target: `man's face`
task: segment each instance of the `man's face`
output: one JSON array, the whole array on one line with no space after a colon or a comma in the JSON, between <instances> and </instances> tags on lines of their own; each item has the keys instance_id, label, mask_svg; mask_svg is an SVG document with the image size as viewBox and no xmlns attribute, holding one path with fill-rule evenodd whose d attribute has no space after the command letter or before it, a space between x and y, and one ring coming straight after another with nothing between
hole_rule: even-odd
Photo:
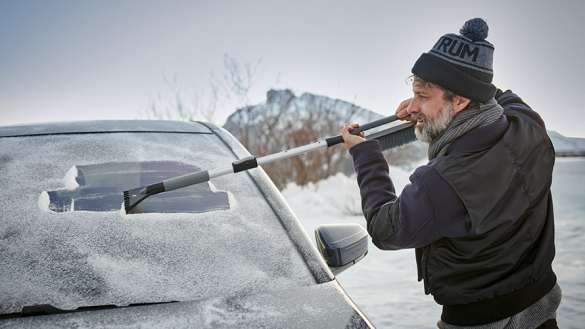
<instances>
[{"instance_id":1,"label":"man's face","mask_svg":"<svg viewBox=\"0 0 585 329\"><path fill-rule=\"evenodd\" d=\"M420 140L429 143L436 139L448 126L455 114L453 107L452 102L444 100L444 91L440 88L432 84L415 80L412 84L414 96L407 110L411 117L417 121L415 128L416 137Z\"/></svg>"}]
</instances>

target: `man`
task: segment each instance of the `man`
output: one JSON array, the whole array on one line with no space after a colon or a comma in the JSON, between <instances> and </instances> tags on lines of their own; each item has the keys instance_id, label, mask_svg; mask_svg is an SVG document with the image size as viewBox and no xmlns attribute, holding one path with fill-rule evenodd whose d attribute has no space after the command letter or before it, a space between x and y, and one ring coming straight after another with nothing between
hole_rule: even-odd
<instances>
[{"instance_id":1,"label":"man","mask_svg":"<svg viewBox=\"0 0 585 329\"><path fill-rule=\"evenodd\" d=\"M345 125L341 130L345 146L353 157L362 199L362 208L373 243L380 249L415 248L419 282L424 279L424 290L443 306L439 328L556 328L556 310L562 297L551 264L554 257L554 222L550 188L555 154L541 118L514 93L498 91L492 83L492 63L494 46L486 40L488 27L484 20L477 18L466 22L459 34L443 35L429 52L422 54L413 67L413 97L402 102L395 113L400 118L416 121L415 132L419 140L429 143L428 163L416 169L401 194L397 198L379 143L349 134L358 124Z\"/></svg>"}]
</instances>

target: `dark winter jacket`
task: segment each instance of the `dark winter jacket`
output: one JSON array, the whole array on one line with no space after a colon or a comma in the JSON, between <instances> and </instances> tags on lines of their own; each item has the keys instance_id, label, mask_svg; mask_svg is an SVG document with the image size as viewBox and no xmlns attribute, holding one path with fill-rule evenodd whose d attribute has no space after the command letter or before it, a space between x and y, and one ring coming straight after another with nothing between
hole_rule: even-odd
<instances>
[{"instance_id":1,"label":"dark winter jacket","mask_svg":"<svg viewBox=\"0 0 585 329\"><path fill-rule=\"evenodd\" d=\"M471 130L450 145L445 154L416 169L398 198L388 174L388 166L376 141L369 141L358 144L350 149L357 174L368 231L374 244L382 249L416 248L419 281L424 280L425 293L432 294L436 301L443 306L442 320L453 325L474 325L488 323L516 314L535 302L552 289L557 281L551 267L554 254L554 221L550 189L554 159L554 151L541 118L513 93L499 91L495 98L503 106L505 115L491 125Z\"/></svg>"}]
</instances>

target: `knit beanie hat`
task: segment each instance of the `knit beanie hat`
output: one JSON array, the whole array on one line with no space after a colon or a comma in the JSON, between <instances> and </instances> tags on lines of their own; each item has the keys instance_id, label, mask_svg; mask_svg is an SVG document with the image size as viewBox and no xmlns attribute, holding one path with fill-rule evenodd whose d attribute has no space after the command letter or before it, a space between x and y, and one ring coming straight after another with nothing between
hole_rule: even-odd
<instances>
[{"instance_id":1,"label":"knit beanie hat","mask_svg":"<svg viewBox=\"0 0 585 329\"><path fill-rule=\"evenodd\" d=\"M421 55L412 68L412 73L428 82L434 83L459 95L478 102L485 102L494 97L496 89L492 83L493 73L492 69L494 46L485 39L488 33L488 25L482 18L474 18L467 21L459 31L460 35L450 33L442 36L436 43L430 51Z\"/></svg>"}]
</instances>

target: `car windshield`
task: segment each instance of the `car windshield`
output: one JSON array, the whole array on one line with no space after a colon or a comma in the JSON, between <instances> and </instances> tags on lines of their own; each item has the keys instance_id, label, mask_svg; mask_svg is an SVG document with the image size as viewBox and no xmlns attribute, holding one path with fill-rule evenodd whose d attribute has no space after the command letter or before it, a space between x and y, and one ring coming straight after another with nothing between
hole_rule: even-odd
<instances>
[{"instance_id":1,"label":"car windshield","mask_svg":"<svg viewBox=\"0 0 585 329\"><path fill-rule=\"evenodd\" d=\"M315 280L279 220L247 174L242 173L220 177L210 182L155 196L144 201L142 214L124 214L121 191L157 182L163 179L193 171L229 166L236 158L217 136L210 134L188 133L123 133L71 134L0 138L0 289L0 314L19 312L24 305L49 304L62 309L108 304L121 305L152 302L192 300L215 296L252 293L270 289L280 289L313 284Z\"/></svg>"}]
</instances>

